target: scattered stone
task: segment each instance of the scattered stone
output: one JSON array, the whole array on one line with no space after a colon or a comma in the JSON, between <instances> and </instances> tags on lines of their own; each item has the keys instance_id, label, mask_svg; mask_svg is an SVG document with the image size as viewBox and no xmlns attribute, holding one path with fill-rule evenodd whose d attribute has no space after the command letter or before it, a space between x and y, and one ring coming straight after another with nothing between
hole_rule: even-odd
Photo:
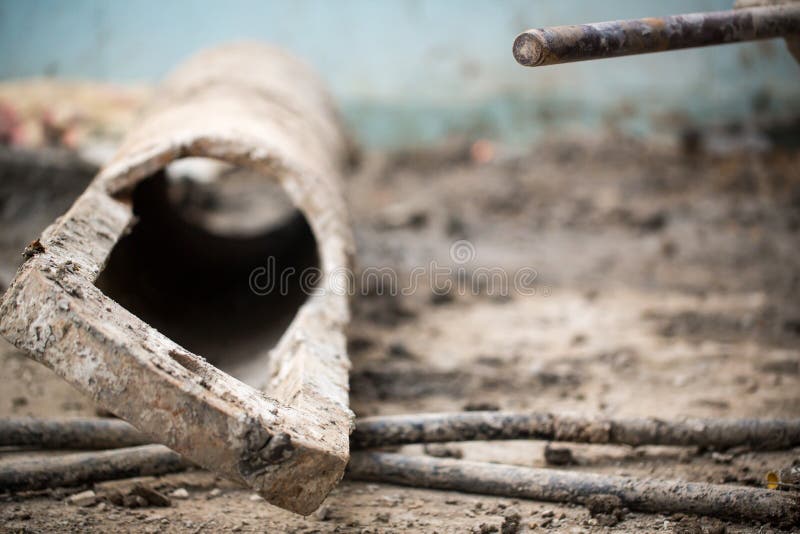
<instances>
[{"instance_id":1,"label":"scattered stone","mask_svg":"<svg viewBox=\"0 0 800 534\"><path fill-rule=\"evenodd\" d=\"M517 512L510 512L505 515L503 524L501 526L501 534L516 534L520 531L521 527L521 515Z\"/></svg>"},{"instance_id":2,"label":"scattered stone","mask_svg":"<svg viewBox=\"0 0 800 534\"><path fill-rule=\"evenodd\" d=\"M178 488L170 493L169 496L172 498L181 500L186 499L188 499L190 495L189 495L188 491L184 488Z\"/></svg>"},{"instance_id":3,"label":"scattered stone","mask_svg":"<svg viewBox=\"0 0 800 534\"><path fill-rule=\"evenodd\" d=\"M675 525L673 531L682 534L693 534L697 533L708 534L724 534L728 531L725 523L717 519L711 518L690 516L682 514L676 514L671 517Z\"/></svg>"},{"instance_id":4,"label":"scattered stone","mask_svg":"<svg viewBox=\"0 0 800 534\"><path fill-rule=\"evenodd\" d=\"M218 497L222 494L222 490L218 488L214 488L208 493L207 498L208 499L212 499Z\"/></svg>"},{"instance_id":5,"label":"scattered stone","mask_svg":"<svg viewBox=\"0 0 800 534\"><path fill-rule=\"evenodd\" d=\"M379 513L377 513L374 517L376 521L383 523L388 523L390 519L390 517L389 513L383 512Z\"/></svg>"},{"instance_id":6,"label":"scattered stone","mask_svg":"<svg viewBox=\"0 0 800 534\"><path fill-rule=\"evenodd\" d=\"M260 495L256 494L252 494L249 498L249 500L255 502L265 500Z\"/></svg>"},{"instance_id":7,"label":"scattered stone","mask_svg":"<svg viewBox=\"0 0 800 534\"><path fill-rule=\"evenodd\" d=\"M603 513L612 513L621 508L623 506L620 498L614 495L606 494L600 494L598 495L593 495L588 498L585 503L586 506L592 515Z\"/></svg>"},{"instance_id":8,"label":"scattered stone","mask_svg":"<svg viewBox=\"0 0 800 534\"><path fill-rule=\"evenodd\" d=\"M574 465L578 464L569 448L553 447L548 443L545 448L544 453L545 462L549 465L560 466Z\"/></svg>"},{"instance_id":9,"label":"scattered stone","mask_svg":"<svg viewBox=\"0 0 800 534\"><path fill-rule=\"evenodd\" d=\"M94 505L97 501L97 496L93 490L87 490L70 496L67 500L69 504L82 507L86 507Z\"/></svg>"},{"instance_id":10,"label":"scattered stone","mask_svg":"<svg viewBox=\"0 0 800 534\"><path fill-rule=\"evenodd\" d=\"M137 495L143 498L149 505L159 507L167 507L171 506L171 502L168 497L156 490L148 486L137 484L131 491L131 495Z\"/></svg>"},{"instance_id":11,"label":"scattered stone","mask_svg":"<svg viewBox=\"0 0 800 534\"><path fill-rule=\"evenodd\" d=\"M473 528L472 532L476 534L488 534L501 531L497 525L492 525L485 523L481 523L480 525Z\"/></svg>"},{"instance_id":12,"label":"scattered stone","mask_svg":"<svg viewBox=\"0 0 800 534\"><path fill-rule=\"evenodd\" d=\"M593 495L586 500L585 504L593 518L595 518L599 526L613 527L623 520L627 514L627 509L623 507L621 499L615 495L605 494Z\"/></svg>"},{"instance_id":13,"label":"scattered stone","mask_svg":"<svg viewBox=\"0 0 800 534\"><path fill-rule=\"evenodd\" d=\"M132 509L146 507L148 504L147 500L139 495L130 494L123 496L121 502L121 506Z\"/></svg>"},{"instance_id":14,"label":"scattered stone","mask_svg":"<svg viewBox=\"0 0 800 534\"><path fill-rule=\"evenodd\" d=\"M317 520L322 521L326 521L330 519L331 515L331 511L330 507L326 505L322 505L314 512L314 516Z\"/></svg>"},{"instance_id":15,"label":"scattered stone","mask_svg":"<svg viewBox=\"0 0 800 534\"><path fill-rule=\"evenodd\" d=\"M734 454L728 454L716 452L711 452L711 458L715 463L722 464L730 464L734 458Z\"/></svg>"}]
</instances>

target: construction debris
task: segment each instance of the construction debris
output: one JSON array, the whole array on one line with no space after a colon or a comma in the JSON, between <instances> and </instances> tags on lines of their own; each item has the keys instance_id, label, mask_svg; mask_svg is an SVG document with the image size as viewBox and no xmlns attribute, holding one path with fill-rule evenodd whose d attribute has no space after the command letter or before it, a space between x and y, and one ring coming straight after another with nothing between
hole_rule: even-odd
<instances>
[{"instance_id":1,"label":"construction debris","mask_svg":"<svg viewBox=\"0 0 800 534\"><path fill-rule=\"evenodd\" d=\"M256 44L236 44L203 52L176 71L162 87L142 122L128 134L117 154L67 212L43 233L0 304L0 333L35 360L45 364L104 408L130 422L152 441L161 442L200 465L255 489L269 502L299 513L310 514L341 478L348 460L348 434L354 417L348 406L348 361L343 329L348 321L347 290L332 274L346 267L354 249L338 176L352 153L332 103L317 77L302 63L278 49ZM316 293L306 300L255 380L264 386L263 391L241 383L166 337L103 294L94 284L118 240L136 224L131 197L137 186L176 160L187 157L213 158L251 169L279 182L310 225L316 239L322 276ZM88 473L73 459L65 463L75 470L47 483L76 483ZM100 453L101 462L121 453ZM18 485L31 486L20 472Z\"/></svg>"}]
</instances>

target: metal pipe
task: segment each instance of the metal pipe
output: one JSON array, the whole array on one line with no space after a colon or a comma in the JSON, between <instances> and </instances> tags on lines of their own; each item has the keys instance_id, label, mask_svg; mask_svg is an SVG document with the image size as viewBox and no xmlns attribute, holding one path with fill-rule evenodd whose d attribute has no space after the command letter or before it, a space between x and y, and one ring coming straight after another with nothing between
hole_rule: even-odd
<instances>
[{"instance_id":1,"label":"metal pipe","mask_svg":"<svg viewBox=\"0 0 800 534\"><path fill-rule=\"evenodd\" d=\"M786 5L748 8L734 10L669 16L665 17L615 21L580 25L559 26L528 30L515 39L513 47L514 58L522 65L531 67L665 51L721 44L800 35L800 3Z\"/></svg>"}]
</instances>

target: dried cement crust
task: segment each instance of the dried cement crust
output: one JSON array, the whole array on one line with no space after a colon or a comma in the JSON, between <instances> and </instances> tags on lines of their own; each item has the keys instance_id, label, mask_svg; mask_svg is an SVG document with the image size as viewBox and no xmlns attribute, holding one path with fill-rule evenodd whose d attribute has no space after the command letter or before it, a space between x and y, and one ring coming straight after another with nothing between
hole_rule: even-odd
<instances>
[{"instance_id":1,"label":"dried cement crust","mask_svg":"<svg viewBox=\"0 0 800 534\"><path fill-rule=\"evenodd\" d=\"M236 44L205 51L187 62L168 79L139 126L129 134L117 154L64 216L58 219L27 252L29 256L0 305L0 333L10 341L151 438L165 444L200 465L255 488L268 502L299 513L312 513L341 478L349 457L348 437L354 418L348 406L348 360L343 329L348 320L347 287L331 291L335 272L348 266L353 245L340 185L340 173L349 149L332 103L315 76L303 64L279 50L259 44ZM265 387L261 392L229 376L167 338L104 295L94 284L117 241L135 221L129 195L135 185L176 159L193 156L210 157L247 167L279 180L290 198L306 217L316 238L323 277L318 294L310 296L282 337L261 380Z\"/></svg>"}]
</instances>

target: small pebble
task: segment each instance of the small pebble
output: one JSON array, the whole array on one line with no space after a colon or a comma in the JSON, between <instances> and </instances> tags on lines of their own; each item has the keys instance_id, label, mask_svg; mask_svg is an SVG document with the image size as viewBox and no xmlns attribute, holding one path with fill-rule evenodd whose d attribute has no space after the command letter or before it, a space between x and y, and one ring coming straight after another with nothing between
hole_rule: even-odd
<instances>
[{"instance_id":1,"label":"small pebble","mask_svg":"<svg viewBox=\"0 0 800 534\"><path fill-rule=\"evenodd\" d=\"M135 508L146 507L148 503L146 499L145 499L139 495L125 495L122 499L121 505L126 508Z\"/></svg>"},{"instance_id":2,"label":"small pebble","mask_svg":"<svg viewBox=\"0 0 800 534\"><path fill-rule=\"evenodd\" d=\"M325 505L323 505L314 512L315 518L320 521L325 521L329 519L331 515L331 511L329 507Z\"/></svg>"},{"instance_id":3,"label":"small pebble","mask_svg":"<svg viewBox=\"0 0 800 534\"><path fill-rule=\"evenodd\" d=\"M94 505L97 501L97 496L93 490L87 490L70 496L67 500L69 504L77 506L85 507Z\"/></svg>"},{"instance_id":4,"label":"small pebble","mask_svg":"<svg viewBox=\"0 0 800 534\"><path fill-rule=\"evenodd\" d=\"M178 488L170 493L169 496L173 498L181 500L190 498L189 497L189 492L184 488Z\"/></svg>"},{"instance_id":5,"label":"small pebble","mask_svg":"<svg viewBox=\"0 0 800 534\"><path fill-rule=\"evenodd\" d=\"M158 491L148 486L141 484L137 484L131 491L132 495L137 495L141 497L150 505L160 507L169 507L171 503L170 499L166 496Z\"/></svg>"}]
</instances>

